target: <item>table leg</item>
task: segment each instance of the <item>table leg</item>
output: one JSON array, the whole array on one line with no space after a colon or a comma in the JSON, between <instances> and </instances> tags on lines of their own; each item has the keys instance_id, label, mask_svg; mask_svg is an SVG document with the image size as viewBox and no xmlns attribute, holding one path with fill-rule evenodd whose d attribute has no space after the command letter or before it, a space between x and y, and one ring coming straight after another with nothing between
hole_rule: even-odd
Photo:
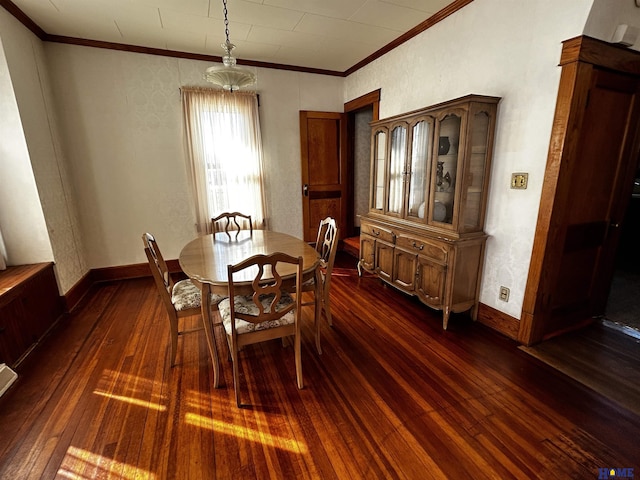
<instances>
[{"instance_id":1,"label":"table leg","mask_svg":"<svg viewBox=\"0 0 640 480\"><path fill-rule=\"evenodd\" d=\"M212 360L214 375L214 388L219 388L219 362L217 352L216 341L214 333L213 321L211 313L210 299L211 293L211 286L207 283L202 284L201 300L202 318L208 347Z\"/></svg>"}]
</instances>

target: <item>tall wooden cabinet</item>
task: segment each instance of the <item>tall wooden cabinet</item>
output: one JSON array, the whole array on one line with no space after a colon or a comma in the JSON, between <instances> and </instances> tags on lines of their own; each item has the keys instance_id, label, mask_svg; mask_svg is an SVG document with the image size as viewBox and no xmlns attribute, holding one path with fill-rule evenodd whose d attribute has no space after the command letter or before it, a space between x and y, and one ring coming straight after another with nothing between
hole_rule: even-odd
<instances>
[{"instance_id":1,"label":"tall wooden cabinet","mask_svg":"<svg viewBox=\"0 0 640 480\"><path fill-rule=\"evenodd\" d=\"M443 311L443 326L446 330L450 313L471 310L471 317L476 319L479 282L486 237L483 230L497 106L500 98L475 95L469 95L458 99L372 123L371 187L369 212L361 218L361 226L359 270L374 272L383 280L409 294L415 295L428 306Z\"/></svg>"}]
</instances>

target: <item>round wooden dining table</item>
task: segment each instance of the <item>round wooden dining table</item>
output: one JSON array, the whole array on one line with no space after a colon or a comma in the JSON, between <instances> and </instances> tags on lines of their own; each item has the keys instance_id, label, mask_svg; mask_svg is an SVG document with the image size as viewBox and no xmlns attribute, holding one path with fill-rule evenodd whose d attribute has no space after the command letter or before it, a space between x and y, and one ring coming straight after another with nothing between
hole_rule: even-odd
<instances>
[{"instance_id":1,"label":"round wooden dining table","mask_svg":"<svg viewBox=\"0 0 640 480\"><path fill-rule=\"evenodd\" d=\"M221 232L200 236L184 246L179 256L179 264L184 273L201 288L202 299L208 299L212 293L224 296L228 295L228 265L234 265L254 255L281 252L291 256L303 258L303 282L314 277L321 258L314 248L302 240L287 234L265 230L242 231L229 233ZM210 303L202 300L202 316L206 338L214 369L214 388L219 387L219 364L213 326ZM234 289L242 293L243 284L250 291L252 282L257 271L248 270L234 275ZM294 286L296 266L284 266L277 271L286 280L291 279Z\"/></svg>"}]
</instances>

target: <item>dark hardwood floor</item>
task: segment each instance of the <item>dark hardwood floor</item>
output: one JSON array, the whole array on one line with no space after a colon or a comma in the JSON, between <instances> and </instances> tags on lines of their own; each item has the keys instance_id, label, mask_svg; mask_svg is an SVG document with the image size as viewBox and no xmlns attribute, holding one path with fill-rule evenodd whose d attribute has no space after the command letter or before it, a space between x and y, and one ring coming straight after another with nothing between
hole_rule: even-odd
<instances>
[{"instance_id":1,"label":"dark hardwood floor","mask_svg":"<svg viewBox=\"0 0 640 480\"><path fill-rule=\"evenodd\" d=\"M306 307L303 346L304 390L296 389L292 349L276 341L246 348L241 354L243 400L251 405L239 410L235 405L231 372L222 335L218 339L223 375L222 389L212 389L212 375L203 332L190 333L179 341L178 366L168 368L168 321L151 278L105 284L95 287L74 314L63 320L40 347L19 368L19 379L0 401L0 479L101 478L198 479L298 479L559 478L598 478L598 468L639 468L640 417L519 350L516 343L460 315L451 317L448 331L442 331L440 315L370 276L358 278L351 262L342 258L335 271L331 294L334 328L322 325L323 356L315 353L310 307ZM198 316L186 320L197 326Z\"/></svg>"},{"instance_id":2,"label":"dark hardwood floor","mask_svg":"<svg viewBox=\"0 0 640 480\"><path fill-rule=\"evenodd\" d=\"M640 415L640 339L633 337L607 325L607 320L596 322L580 330L560 336L530 347L519 347L523 350L560 371L613 400L629 410Z\"/></svg>"}]
</instances>

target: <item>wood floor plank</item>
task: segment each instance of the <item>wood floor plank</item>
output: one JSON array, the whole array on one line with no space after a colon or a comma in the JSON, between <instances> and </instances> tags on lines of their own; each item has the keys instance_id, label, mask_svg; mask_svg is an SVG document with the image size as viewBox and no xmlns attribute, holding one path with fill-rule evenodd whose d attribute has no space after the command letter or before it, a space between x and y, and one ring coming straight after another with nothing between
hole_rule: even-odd
<instances>
[{"instance_id":1,"label":"wood floor plank","mask_svg":"<svg viewBox=\"0 0 640 480\"><path fill-rule=\"evenodd\" d=\"M514 342L461 315L452 315L447 332L441 329L441 315L370 276L357 277L354 265L336 269L331 295L334 327L321 324L323 355L316 354L311 306L303 308L303 391L296 388L293 349L278 341L245 347L240 354L242 399L247 405L239 410L235 405L231 367L223 334L216 328L216 341L221 361L221 388L214 389L212 368L203 330L180 337L176 367L169 367L169 338L166 314L150 278L98 285L25 362L18 381L0 400L0 478L108 478L331 479L558 478L597 478L598 467L638 467L637 448L628 440L640 434L638 415L522 352ZM186 328L199 327L199 315L183 319ZM585 352L595 346L582 343Z\"/></svg>"}]
</instances>

